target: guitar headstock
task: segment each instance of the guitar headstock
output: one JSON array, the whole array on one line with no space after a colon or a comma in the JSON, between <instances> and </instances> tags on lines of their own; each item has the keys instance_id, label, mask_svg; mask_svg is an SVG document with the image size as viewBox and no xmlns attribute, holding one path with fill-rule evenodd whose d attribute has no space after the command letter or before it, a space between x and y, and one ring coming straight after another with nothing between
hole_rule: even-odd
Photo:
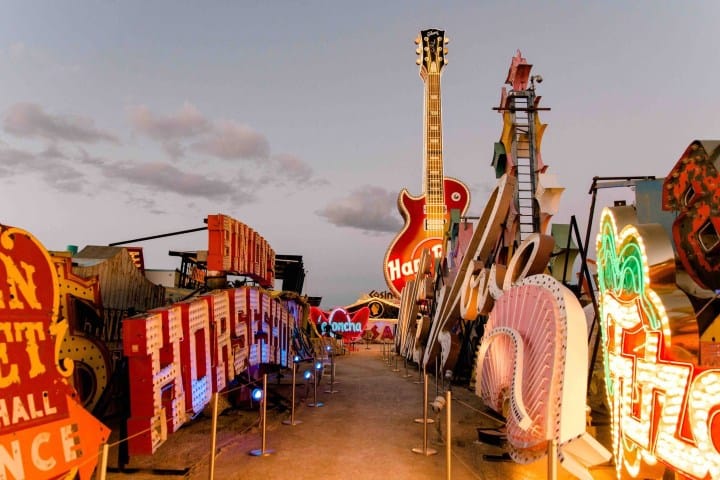
<instances>
[{"instance_id":1,"label":"guitar headstock","mask_svg":"<svg viewBox=\"0 0 720 480\"><path fill-rule=\"evenodd\" d=\"M420 72L423 77L429 72L439 73L447 62L446 56L448 52L446 45L449 41L443 30L431 29L420 31L420 36L415 39L415 42L419 47L415 50L418 55L416 62L421 68Z\"/></svg>"}]
</instances>

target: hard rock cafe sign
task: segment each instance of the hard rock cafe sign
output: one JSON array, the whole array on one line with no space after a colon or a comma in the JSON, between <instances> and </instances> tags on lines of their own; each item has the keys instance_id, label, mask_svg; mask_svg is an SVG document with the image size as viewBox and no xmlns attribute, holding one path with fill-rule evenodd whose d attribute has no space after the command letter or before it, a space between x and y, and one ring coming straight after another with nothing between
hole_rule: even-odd
<instances>
[{"instance_id":1,"label":"hard rock cafe sign","mask_svg":"<svg viewBox=\"0 0 720 480\"><path fill-rule=\"evenodd\" d=\"M89 479L96 465L99 448L107 439L109 430L81 407L77 394L67 381L73 370L73 363L67 359L60 359L58 353L67 330L67 322L60 317L58 283L53 263L44 247L29 233L18 228L0 225L0 478L31 479L74 478Z\"/></svg>"}]
</instances>

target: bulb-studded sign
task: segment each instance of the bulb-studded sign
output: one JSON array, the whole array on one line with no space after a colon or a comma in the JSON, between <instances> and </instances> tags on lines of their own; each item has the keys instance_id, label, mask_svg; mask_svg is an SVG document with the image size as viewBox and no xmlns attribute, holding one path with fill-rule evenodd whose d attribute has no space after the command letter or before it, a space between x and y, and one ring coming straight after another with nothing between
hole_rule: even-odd
<instances>
[{"instance_id":1,"label":"bulb-studded sign","mask_svg":"<svg viewBox=\"0 0 720 480\"><path fill-rule=\"evenodd\" d=\"M0 478L34 479L73 478L77 475L82 479L89 479L96 465L99 447L107 438L109 430L85 410L78 401L77 394L67 380L73 369L72 361L58 358L59 349L67 329L67 322L59 318L58 280L53 264L46 250L31 234L18 228L0 225Z\"/></svg>"}]
</instances>

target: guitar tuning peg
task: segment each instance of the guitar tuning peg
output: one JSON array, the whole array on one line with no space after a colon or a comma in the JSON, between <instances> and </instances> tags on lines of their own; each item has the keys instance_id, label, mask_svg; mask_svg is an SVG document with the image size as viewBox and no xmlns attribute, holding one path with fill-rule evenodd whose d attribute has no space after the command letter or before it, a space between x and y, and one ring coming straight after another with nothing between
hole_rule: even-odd
<instances>
[{"instance_id":1,"label":"guitar tuning peg","mask_svg":"<svg viewBox=\"0 0 720 480\"><path fill-rule=\"evenodd\" d=\"M421 54L422 50L420 47L418 47L415 52L417 53L415 54Z\"/></svg>"},{"instance_id":2,"label":"guitar tuning peg","mask_svg":"<svg viewBox=\"0 0 720 480\"><path fill-rule=\"evenodd\" d=\"M450 41L451 40L447 37L443 37L445 38L443 40L444 44L448 44Z\"/></svg>"},{"instance_id":3,"label":"guitar tuning peg","mask_svg":"<svg viewBox=\"0 0 720 480\"><path fill-rule=\"evenodd\" d=\"M419 36L415 38L414 41L415 44L419 44L421 40L420 36Z\"/></svg>"},{"instance_id":4,"label":"guitar tuning peg","mask_svg":"<svg viewBox=\"0 0 720 480\"><path fill-rule=\"evenodd\" d=\"M421 59L419 58L417 59L416 60L416 64L419 65L421 64Z\"/></svg>"},{"instance_id":5,"label":"guitar tuning peg","mask_svg":"<svg viewBox=\"0 0 720 480\"><path fill-rule=\"evenodd\" d=\"M424 51L427 51L425 52L429 51L429 47L425 46L424 49Z\"/></svg>"},{"instance_id":6,"label":"guitar tuning peg","mask_svg":"<svg viewBox=\"0 0 720 480\"><path fill-rule=\"evenodd\" d=\"M448 48L444 48L443 50L443 54L446 55L448 54Z\"/></svg>"}]
</instances>

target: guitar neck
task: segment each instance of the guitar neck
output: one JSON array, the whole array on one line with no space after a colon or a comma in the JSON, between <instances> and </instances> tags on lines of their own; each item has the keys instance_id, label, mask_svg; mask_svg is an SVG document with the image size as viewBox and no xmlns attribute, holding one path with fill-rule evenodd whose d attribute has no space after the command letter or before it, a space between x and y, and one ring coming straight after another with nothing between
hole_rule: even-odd
<instances>
[{"instance_id":1,"label":"guitar neck","mask_svg":"<svg viewBox=\"0 0 720 480\"><path fill-rule=\"evenodd\" d=\"M442 148L441 104L440 87L440 73L430 71L427 75L425 82L424 152L425 156L424 161L424 193L426 197L426 206L427 230L439 231L441 235L444 228L445 207L444 203L443 182L444 175L443 171Z\"/></svg>"}]
</instances>

